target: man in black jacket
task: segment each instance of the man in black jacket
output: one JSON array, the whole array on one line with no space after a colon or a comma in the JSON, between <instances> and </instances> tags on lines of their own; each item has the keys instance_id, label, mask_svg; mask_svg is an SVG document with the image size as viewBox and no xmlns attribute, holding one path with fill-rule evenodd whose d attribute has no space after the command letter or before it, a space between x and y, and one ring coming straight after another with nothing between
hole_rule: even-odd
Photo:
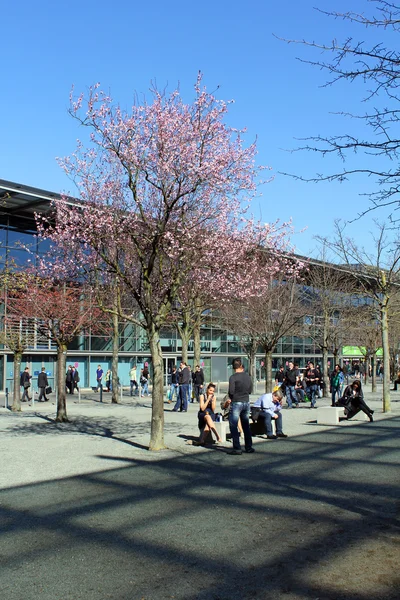
<instances>
[{"instance_id":1,"label":"man in black jacket","mask_svg":"<svg viewBox=\"0 0 400 600\"><path fill-rule=\"evenodd\" d=\"M39 392L40 392L38 400L40 402L44 402L49 400L46 396L46 387L48 387L48 382L47 375L45 371L45 367L42 367L41 372L38 376L38 384Z\"/></svg>"},{"instance_id":2,"label":"man in black jacket","mask_svg":"<svg viewBox=\"0 0 400 600\"><path fill-rule=\"evenodd\" d=\"M289 360L288 367L285 372L284 380L286 387L286 393L288 406L289 410L294 405L294 407L298 407L298 399L295 388L297 380L297 378L300 374L298 369L296 369L293 362Z\"/></svg>"},{"instance_id":3,"label":"man in black jacket","mask_svg":"<svg viewBox=\"0 0 400 600\"><path fill-rule=\"evenodd\" d=\"M179 376L179 396L175 405L173 411L180 411L187 412L188 406L189 386L191 379L191 374L185 362L182 361L180 365Z\"/></svg>"},{"instance_id":4,"label":"man in black jacket","mask_svg":"<svg viewBox=\"0 0 400 600\"><path fill-rule=\"evenodd\" d=\"M233 441L233 449L227 454L236 455L241 455L242 453L238 428L238 423L240 418L243 430L245 442L245 453L251 453L255 452L252 446L252 438L249 421L250 405L250 400L249 396L252 391L252 381L249 375L245 373L240 357L233 360L232 366L235 372L229 379L229 390L228 388L229 400L226 402L230 405L229 418L229 423Z\"/></svg>"},{"instance_id":5,"label":"man in black jacket","mask_svg":"<svg viewBox=\"0 0 400 600\"><path fill-rule=\"evenodd\" d=\"M74 393L74 391L76 388L79 393L79 389L78 384L80 381L80 379L78 371L76 368L77 367L72 366L72 393Z\"/></svg>"},{"instance_id":6,"label":"man in black jacket","mask_svg":"<svg viewBox=\"0 0 400 600\"><path fill-rule=\"evenodd\" d=\"M199 397L203 392L204 379L204 375L203 371L198 364L195 369L195 371L192 375L192 379L194 388L194 392L196 401L198 402L200 401Z\"/></svg>"},{"instance_id":7,"label":"man in black jacket","mask_svg":"<svg viewBox=\"0 0 400 600\"><path fill-rule=\"evenodd\" d=\"M23 388L23 395L21 399L21 403L22 402L30 401L32 399L29 397L29 393L28 391L31 385L30 381L32 377L29 373L29 367L26 367L20 377L20 384Z\"/></svg>"}]
</instances>

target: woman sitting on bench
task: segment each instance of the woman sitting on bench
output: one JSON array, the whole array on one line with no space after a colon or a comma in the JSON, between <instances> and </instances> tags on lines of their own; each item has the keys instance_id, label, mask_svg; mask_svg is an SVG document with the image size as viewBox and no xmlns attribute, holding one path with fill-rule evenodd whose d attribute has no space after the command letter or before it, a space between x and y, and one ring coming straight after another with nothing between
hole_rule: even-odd
<instances>
[{"instance_id":1,"label":"woman sitting on bench","mask_svg":"<svg viewBox=\"0 0 400 600\"><path fill-rule=\"evenodd\" d=\"M217 438L217 442L222 442L222 441L215 427L214 422L216 418L215 411L216 407L215 386L213 383L209 383L206 390L206 393L199 396L200 404L200 409L198 413L198 425L201 432L198 444L204 444L209 432L213 432Z\"/></svg>"}]
</instances>

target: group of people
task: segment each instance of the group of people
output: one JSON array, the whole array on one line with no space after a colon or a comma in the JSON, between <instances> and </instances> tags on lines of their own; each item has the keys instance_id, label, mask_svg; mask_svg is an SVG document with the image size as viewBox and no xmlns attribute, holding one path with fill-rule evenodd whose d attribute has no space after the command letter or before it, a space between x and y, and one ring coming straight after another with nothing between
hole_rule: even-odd
<instances>
[{"instance_id":1,"label":"group of people","mask_svg":"<svg viewBox=\"0 0 400 600\"><path fill-rule=\"evenodd\" d=\"M75 366L71 365L69 365L67 369L66 378L66 388L69 394L74 394L75 388L78 392L79 390L78 384L80 380L80 379L78 371Z\"/></svg>"},{"instance_id":2,"label":"group of people","mask_svg":"<svg viewBox=\"0 0 400 600\"><path fill-rule=\"evenodd\" d=\"M37 383L39 392L38 402L45 402L49 401L47 394L51 392L51 388L49 386L47 375L45 367L41 367L41 371L38 375ZM21 400L23 402L31 401L33 399L29 395L29 390L31 386L31 382L32 376L29 372L29 367L25 367L24 371L20 374L20 385L23 389L23 394Z\"/></svg>"},{"instance_id":3,"label":"group of people","mask_svg":"<svg viewBox=\"0 0 400 600\"><path fill-rule=\"evenodd\" d=\"M143 368L140 371L139 383L137 381L137 366L135 365L132 366L129 372L130 384L130 396L139 395L144 398L144 395L149 396L149 392L150 374L148 366L148 363L145 363ZM140 394L139 391L139 385L140 383Z\"/></svg>"},{"instance_id":4,"label":"group of people","mask_svg":"<svg viewBox=\"0 0 400 600\"><path fill-rule=\"evenodd\" d=\"M175 397L176 400L173 411L187 412L188 405L191 401L200 403L201 396L204 395L204 373L198 364L192 373L190 365L182 361L178 370L174 365L171 374L171 379L168 402L172 403Z\"/></svg>"},{"instance_id":5,"label":"group of people","mask_svg":"<svg viewBox=\"0 0 400 600\"><path fill-rule=\"evenodd\" d=\"M250 377L244 370L241 359L237 358L233 361L234 374L229 379L228 396L221 402L221 408L226 411L233 443L233 448L228 454L239 455L243 453L240 441L240 432L244 434L244 452L249 453L254 452L249 419L250 409L250 396L252 389L252 382ZM299 399L295 394L298 387L300 374L293 362L289 362L286 371L282 370L284 374L278 381L281 385L276 387L273 392L261 395L252 406L252 410L257 409L257 420L263 424L267 439L276 440L288 437L283 431L283 423L282 410L284 399L283 384L285 389L288 408L298 405ZM361 381L357 379L343 390L344 378L340 365L336 365L331 375L330 380L332 399L332 406L343 406L348 420L360 411L364 412L372 423L374 411L366 404L363 395ZM203 446L210 432L215 435L217 443L221 441L215 422L217 418L216 407L215 384L209 383L205 392L200 394L200 408L198 414L198 425L201 432L198 443ZM315 407L315 399L319 383L322 378L320 371L316 370L311 361L304 372L305 388L311 400L311 406Z\"/></svg>"},{"instance_id":6,"label":"group of people","mask_svg":"<svg viewBox=\"0 0 400 600\"><path fill-rule=\"evenodd\" d=\"M316 408L316 403L317 399L320 395L320 390L323 390L323 378L319 365L314 366L313 362L309 360L303 375L301 372L298 365L289 360L286 370L282 364L275 375L275 389L280 389L283 395L286 395L288 408L295 408L299 406L299 403L304 401L306 396L310 401L311 408Z\"/></svg>"},{"instance_id":7,"label":"group of people","mask_svg":"<svg viewBox=\"0 0 400 600\"><path fill-rule=\"evenodd\" d=\"M232 364L235 373L229 378L228 396L221 402L221 408L226 411L233 443L233 448L227 454L240 456L243 452L240 441L240 434L243 433L244 439L244 453L254 453L249 417L250 411L250 395L252 391L252 381L249 375L245 371L240 358L235 358ZM280 389L270 394L263 394L252 406L258 406L260 410L259 418L264 421L265 429L268 439L287 438L282 429L282 410L283 394ZM215 384L209 383L205 392L200 394L200 405L198 413L198 425L201 432L198 444L203 445L209 433L215 434L217 443L221 441L215 422L217 417L216 410ZM272 431L274 422L276 433Z\"/></svg>"}]
</instances>

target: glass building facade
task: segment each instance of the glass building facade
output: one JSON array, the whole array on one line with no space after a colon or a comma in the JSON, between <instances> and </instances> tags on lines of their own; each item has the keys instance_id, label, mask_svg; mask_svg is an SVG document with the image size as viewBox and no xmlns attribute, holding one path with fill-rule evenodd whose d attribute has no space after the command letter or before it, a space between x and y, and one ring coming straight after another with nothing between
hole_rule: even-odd
<instances>
[{"instance_id":1,"label":"glass building facade","mask_svg":"<svg viewBox=\"0 0 400 600\"><path fill-rule=\"evenodd\" d=\"M60 196L49 192L0 180L0 197L2 204L0 215L0 259L1 267L14 264L20 267L35 264L38 256L48 250L49 242L40 240L36 234L34 212L48 212L51 200ZM211 316L207 316L207 323L201 327L201 361L207 381L227 381L231 373L231 362L237 356L245 357L238 337L214 323ZM105 370L111 367L112 341L109 336L92 335L89 330L73 340L68 349L67 365L74 364L80 373L81 387L93 387L96 382L95 374L98 364ZM151 372L151 360L148 342L144 331L136 325L128 323L120 325L119 348L119 377L123 386L129 386L129 369L136 364L138 375L141 367L148 362ZM302 368L309 359L319 362L320 350L311 339L287 335L280 339L273 353L273 371L289 360L293 360ZM23 358L22 367L29 366L34 382L42 367L46 368L50 385L54 385L57 364L56 347L49 337L37 334ZM164 357L165 384L173 365L179 363L182 353L182 343L176 330L166 328L161 331L160 342ZM7 388L12 392L13 378L13 355L4 345L0 345L0 390ZM263 349L259 348L256 361L257 379L263 379L265 375ZM193 362L193 340L189 345L189 362Z\"/></svg>"}]
</instances>

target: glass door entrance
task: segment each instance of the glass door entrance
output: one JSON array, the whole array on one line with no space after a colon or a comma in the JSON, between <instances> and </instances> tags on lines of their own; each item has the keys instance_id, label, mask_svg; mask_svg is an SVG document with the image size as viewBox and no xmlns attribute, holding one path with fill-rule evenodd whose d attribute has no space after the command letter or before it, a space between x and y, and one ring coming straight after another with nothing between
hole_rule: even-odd
<instances>
[{"instance_id":1,"label":"glass door entrance","mask_svg":"<svg viewBox=\"0 0 400 600\"><path fill-rule=\"evenodd\" d=\"M163 358L164 366L164 384L165 386L169 386L171 382L171 378L172 368L174 366L176 366L176 357L165 357Z\"/></svg>"}]
</instances>

